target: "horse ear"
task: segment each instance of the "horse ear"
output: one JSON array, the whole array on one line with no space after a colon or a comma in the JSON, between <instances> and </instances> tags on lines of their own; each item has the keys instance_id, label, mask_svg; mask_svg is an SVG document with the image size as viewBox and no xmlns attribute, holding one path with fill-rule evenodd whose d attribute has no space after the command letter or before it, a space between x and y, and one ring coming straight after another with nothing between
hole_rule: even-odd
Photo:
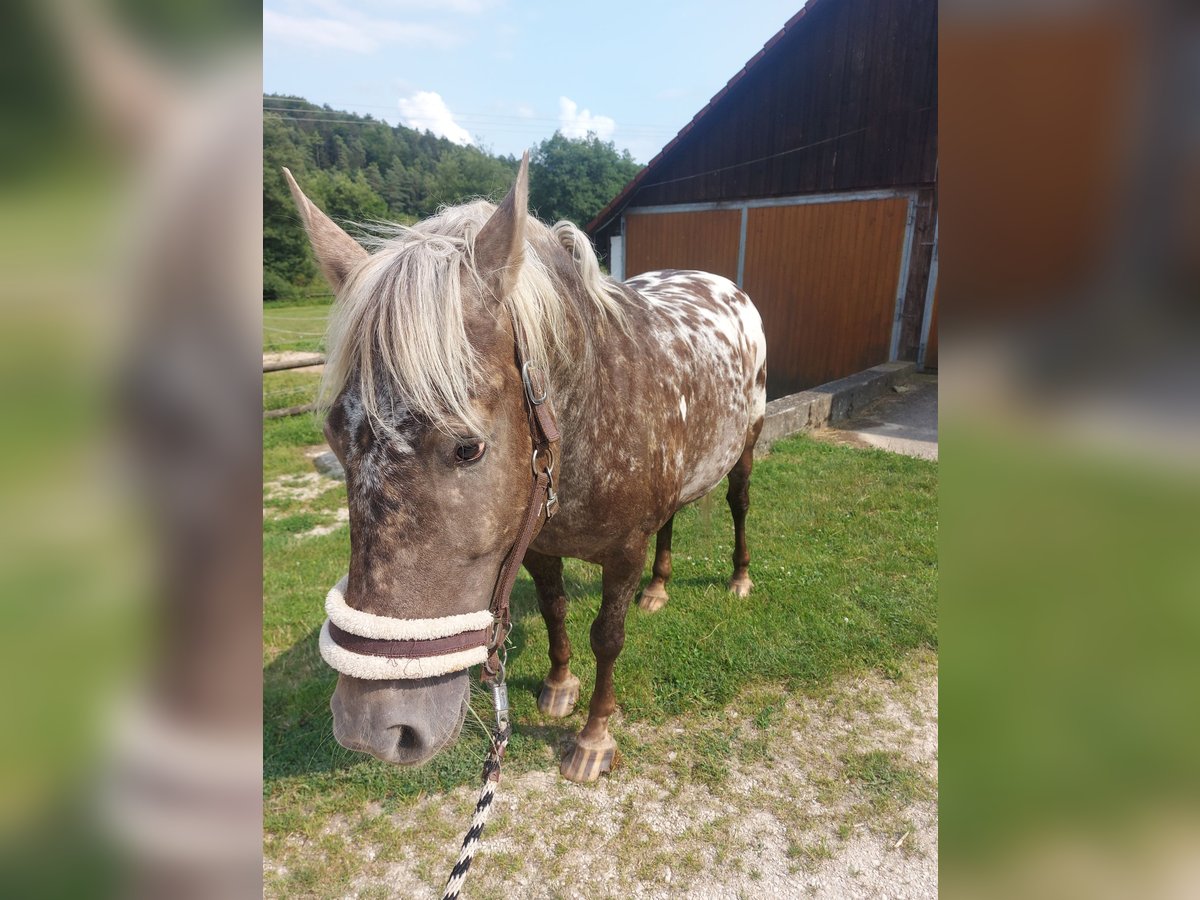
<instances>
[{"instance_id":1,"label":"horse ear","mask_svg":"<svg viewBox=\"0 0 1200 900\"><path fill-rule=\"evenodd\" d=\"M309 237L312 248L324 275L334 292L338 292L354 267L368 256L367 251L311 202L301 190L287 167L283 171Z\"/></svg>"},{"instance_id":2,"label":"horse ear","mask_svg":"<svg viewBox=\"0 0 1200 900\"><path fill-rule=\"evenodd\" d=\"M526 150L520 163L515 184L478 234L475 241L475 263L477 269L499 300L515 287L523 259L528 200L528 168L529 154Z\"/></svg>"}]
</instances>

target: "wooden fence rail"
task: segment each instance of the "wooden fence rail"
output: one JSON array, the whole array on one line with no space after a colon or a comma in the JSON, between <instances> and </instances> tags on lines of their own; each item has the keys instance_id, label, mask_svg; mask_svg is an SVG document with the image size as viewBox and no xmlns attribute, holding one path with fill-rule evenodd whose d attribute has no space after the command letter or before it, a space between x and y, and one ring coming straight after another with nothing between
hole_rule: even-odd
<instances>
[{"instance_id":1,"label":"wooden fence rail","mask_svg":"<svg viewBox=\"0 0 1200 900\"><path fill-rule=\"evenodd\" d=\"M274 360L268 361L264 359L262 372L264 373L278 371L312 367L324 364L326 360L324 355L317 353L299 356L292 359L284 360Z\"/></svg>"}]
</instances>

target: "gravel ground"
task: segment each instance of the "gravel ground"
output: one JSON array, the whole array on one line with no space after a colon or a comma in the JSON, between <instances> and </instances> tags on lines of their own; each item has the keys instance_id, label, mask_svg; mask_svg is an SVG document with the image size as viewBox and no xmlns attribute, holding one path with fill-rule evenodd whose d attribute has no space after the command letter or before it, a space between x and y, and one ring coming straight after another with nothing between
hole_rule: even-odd
<instances>
[{"instance_id":1,"label":"gravel ground","mask_svg":"<svg viewBox=\"0 0 1200 900\"><path fill-rule=\"evenodd\" d=\"M912 655L896 679L877 674L845 679L817 698L786 696L778 715L762 731L747 715L743 732L747 739L763 738L761 759L731 752L725 776L710 783L673 778L669 759L660 768L641 766L636 776L623 767L591 786L572 785L550 770L502 780L492 819L466 886L466 896L703 898L774 897L863 898L932 898L937 896L937 660L932 650ZM435 897L457 850L453 834L466 826L476 791L465 788L424 798L393 815L389 825L410 838L388 847L365 841L362 824L340 819L330 824L362 858L361 872L345 897ZM665 728L679 734L681 725L652 727L627 726L642 748L652 747ZM867 776L853 767L864 760L887 763ZM375 809L364 811L364 820L383 815ZM736 702L724 716L738 718Z\"/></svg>"}]
</instances>

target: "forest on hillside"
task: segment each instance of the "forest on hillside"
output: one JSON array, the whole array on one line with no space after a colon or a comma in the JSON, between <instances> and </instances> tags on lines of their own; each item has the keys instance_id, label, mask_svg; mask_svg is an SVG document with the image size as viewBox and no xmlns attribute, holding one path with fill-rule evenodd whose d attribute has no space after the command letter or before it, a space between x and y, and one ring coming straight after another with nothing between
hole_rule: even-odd
<instances>
[{"instance_id":1,"label":"forest on hillside","mask_svg":"<svg viewBox=\"0 0 1200 900\"><path fill-rule=\"evenodd\" d=\"M324 290L281 170L289 167L308 196L333 218L341 223L383 221L410 224L435 212L439 206L481 196L498 201L512 184L518 165L517 157L497 155L472 145L462 146L434 135L286 96L263 96L264 301L289 299ZM530 165L530 209L544 221L570 220L582 226L595 216L642 167L627 153L593 135L572 140L557 132L532 149Z\"/></svg>"}]
</instances>

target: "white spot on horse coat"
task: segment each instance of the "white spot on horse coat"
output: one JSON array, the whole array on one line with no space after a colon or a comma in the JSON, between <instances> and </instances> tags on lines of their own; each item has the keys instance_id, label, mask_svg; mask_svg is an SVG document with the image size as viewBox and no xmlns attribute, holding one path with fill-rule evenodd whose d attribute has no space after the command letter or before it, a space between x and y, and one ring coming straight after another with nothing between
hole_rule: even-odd
<instances>
[{"instance_id":1,"label":"white spot on horse coat","mask_svg":"<svg viewBox=\"0 0 1200 900\"><path fill-rule=\"evenodd\" d=\"M724 277L702 272L669 270L644 273L626 283L642 297L652 315L647 334L664 360L659 372L665 389L676 392L683 427L672 457L676 471L666 473L667 482L676 479L684 503L703 495L726 475L743 451L750 428L764 414L765 388L756 381L765 361L766 343L759 314L745 293Z\"/></svg>"}]
</instances>

